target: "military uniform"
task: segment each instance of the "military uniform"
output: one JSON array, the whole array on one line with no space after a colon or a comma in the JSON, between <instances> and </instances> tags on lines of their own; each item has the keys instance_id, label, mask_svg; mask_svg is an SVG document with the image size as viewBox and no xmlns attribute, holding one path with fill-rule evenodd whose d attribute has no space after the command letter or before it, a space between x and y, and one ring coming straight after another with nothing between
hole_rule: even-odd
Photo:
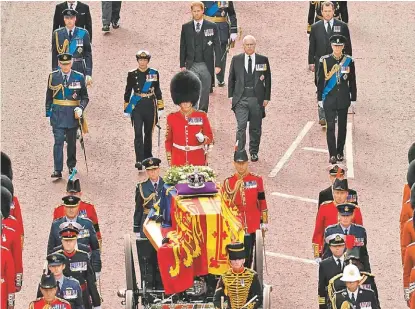
<instances>
[{"instance_id":1,"label":"military uniform","mask_svg":"<svg viewBox=\"0 0 415 309\"><path fill-rule=\"evenodd\" d=\"M65 267L63 271L64 276L73 278L79 281L82 292L83 301L85 309L91 309L91 304L90 300L91 298L93 307L99 307L101 304L100 296L97 289L95 273L89 261L88 253L77 249L72 252L66 252L64 249L54 252L62 254L66 257L65 263ZM80 231L76 227L68 226L60 232L62 239L76 239Z\"/></svg>"},{"instance_id":2,"label":"military uniform","mask_svg":"<svg viewBox=\"0 0 415 309\"><path fill-rule=\"evenodd\" d=\"M45 106L46 110L46 117L50 117L50 123L52 127L55 141L54 148L54 169L57 175L52 177L62 177L61 172L63 168L63 150L65 135L67 143L67 165L70 170L76 166L76 133L80 124L79 120L75 118L75 110L79 109L84 110L89 102L88 94L83 74L73 70L66 74L60 70L56 70L49 75ZM60 63L67 63L71 61L71 55L67 54L59 55Z\"/></svg>"},{"instance_id":3,"label":"military uniform","mask_svg":"<svg viewBox=\"0 0 415 309\"><path fill-rule=\"evenodd\" d=\"M231 207L236 206L239 212L239 217L245 231L245 237L246 261L245 266L250 267L251 265L253 254L253 248L255 244L255 236L256 230L260 229L262 224L268 224L268 212L262 176L249 172L245 175L241 175L237 173L225 179L222 188L222 194ZM241 151L236 151L234 155L234 162L244 162L248 161L247 151L243 150Z\"/></svg>"},{"instance_id":4,"label":"military uniform","mask_svg":"<svg viewBox=\"0 0 415 309\"><path fill-rule=\"evenodd\" d=\"M131 119L134 126L135 136L134 142L136 161L141 163L146 158L152 157L152 135L154 127L158 121L158 114L164 109L164 105L161 93L159 72L155 69L151 68L147 68L144 72L139 69L132 70L128 73L126 86L124 96L124 112L131 115ZM150 61L151 55L146 51L139 51L136 55L137 61L140 59L146 59Z\"/></svg>"},{"instance_id":5,"label":"military uniform","mask_svg":"<svg viewBox=\"0 0 415 309\"><path fill-rule=\"evenodd\" d=\"M165 144L167 159L170 166L176 166L191 165L200 166L207 165L207 159L205 149L209 144L213 143L213 134L207 114L205 112L196 110L193 108L186 114L182 110L167 115L167 122ZM171 83L171 93L174 104L179 105L185 102L191 102L193 107L196 106L200 95L201 84L197 76L192 71L186 71L176 74Z\"/></svg>"},{"instance_id":6,"label":"military uniform","mask_svg":"<svg viewBox=\"0 0 415 309\"><path fill-rule=\"evenodd\" d=\"M238 31L237 26L237 20L235 11L233 1L202 1L205 7L204 14L204 19L216 23L218 28L219 38L221 46L221 55L216 55L219 59L223 59L220 65L221 69L220 73L216 75L218 80L219 86L223 86L225 73L227 53L227 45L231 43L229 40L232 33L236 35ZM214 87L214 76L212 76L212 84Z\"/></svg>"},{"instance_id":7,"label":"military uniform","mask_svg":"<svg viewBox=\"0 0 415 309\"><path fill-rule=\"evenodd\" d=\"M15 283L15 269L13 257L9 249L1 245L1 304L1 308L7 309L14 307L15 299L15 290L16 292Z\"/></svg>"},{"instance_id":8,"label":"military uniform","mask_svg":"<svg viewBox=\"0 0 415 309\"><path fill-rule=\"evenodd\" d=\"M410 194L410 198L402 205L400 216L400 234L402 238L403 229L406 222L411 218L412 218L415 207L415 182L412 186ZM414 162L414 168L415 166L415 160Z\"/></svg>"},{"instance_id":9,"label":"military uniform","mask_svg":"<svg viewBox=\"0 0 415 309\"><path fill-rule=\"evenodd\" d=\"M380 309L378 302L374 293L372 290L368 290L360 287L359 286L357 294L358 293L356 300L352 301L349 296L347 289L335 293L332 304L332 308L335 309L349 308L360 309L370 308L373 309Z\"/></svg>"},{"instance_id":10,"label":"military uniform","mask_svg":"<svg viewBox=\"0 0 415 309\"><path fill-rule=\"evenodd\" d=\"M55 296L51 301L47 300L43 297L39 298L29 304L29 309L43 309L47 308L60 309L72 309L70 304L66 300L59 298ZM57 288L57 283L53 275L44 275L46 274L42 275L41 281L39 286L43 289L48 290L54 289L56 292Z\"/></svg>"},{"instance_id":11,"label":"military uniform","mask_svg":"<svg viewBox=\"0 0 415 309\"><path fill-rule=\"evenodd\" d=\"M415 242L408 245L408 246L405 252L403 270L403 280L404 294L405 300L410 301L410 309L415 309L415 292L414 294L415 288Z\"/></svg>"},{"instance_id":12,"label":"military uniform","mask_svg":"<svg viewBox=\"0 0 415 309\"><path fill-rule=\"evenodd\" d=\"M88 201L80 200L79 205L79 211L78 216L82 218L87 218L91 221L96 232L97 237L101 250L102 248L102 237L97 214L94 204L93 204ZM71 193L80 193L81 191L80 183L79 178L75 180L68 180L66 192ZM56 206L54 210L53 216L53 220L59 219L65 216L65 204L61 204Z\"/></svg>"},{"instance_id":13,"label":"military uniform","mask_svg":"<svg viewBox=\"0 0 415 309\"><path fill-rule=\"evenodd\" d=\"M330 163L334 164L337 161L343 161L344 155L344 146L346 138L348 109L352 102L356 102L357 94L356 81L354 59L350 56L342 54L337 60L333 53L320 58L317 83L317 98L319 102L322 102L327 123L327 141L330 159ZM333 35L330 39L330 43L338 45L344 45L347 39L343 36L339 35ZM338 120L338 136L336 142L335 129L335 119L337 114Z\"/></svg>"},{"instance_id":14,"label":"military uniform","mask_svg":"<svg viewBox=\"0 0 415 309\"><path fill-rule=\"evenodd\" d=\"M307 33L310 33L312 24L319 21L319 20L323 20L322 11L321 13L322 8L321 4L325 1L310 1L308 17L308 20ZM346 23L348 23L348 14L347 1L330 1L333 3L334 7L334 15L333 17L342 21Z\"/></svg>"},{"instance_id":15,"label":"military uniform","mask_svg":"<svg viewBox=\"0 0 415 309\"><path fill-rule=\"evenodd\" d=\"M21 291L20 290L22 286L23 268L22 257L22 252L21 239L19 234L14 229L9 227L4 224L2 219L1 240L1 245L9 250L13 258L15 270L15 283L17 291Z\"/></svg>"},{"instance_id":16,"label":"military uniform","mask_svg":"<svg viewBox=\"0 0 415 309\"><path fill-rule=\"evenodd\" d=\"M76 26L71 30L65 27L60 28L54 31L52 37L52 70L58 70L58 56L64 53L68 53L72 55L73 63L72 68L86 76L92 76L92 51L90 41L90 37L88 31L82 28ZM76 16L77 12L75 10L67 9L62 13L66 16Z\"/></svg>"},{"instance_id":17,"label":"military uniform","mask_svg":"<svg viewBox=\"0 0 415 309\"><path fill-rule=\"evenodd\" d=\"M340 257L336 257L332 256L322 261L319 265L319 272L318 291L319 309L327 309L329 305L329 299L328 288L330 280L335 276L339 274L343 275L342 274L344 265L344 257L343 255ZM332 246L345 246L344 235L338 234L333 236L330 240L329 245Z\"/></svg>"},{"instance_id":18,"label":"military uniform","mask_svg":"<svg viewBox=\"0 0 415 309\"><path fill-rule=\"evenodd\" d=\"M364 269L370 272L370 265L368 253L367 248L367 237L366 230L363 226L352 223L349 227L347 227L346 244L348 247L350 241L352 247L358 247L359 249L361 260L364 266ZM325 239L330 235L338 233L339 234L346 234L340 224L335 224L327 227L324 234ZM332 255L328 247L327 243L325 243L323 249L323 259L328 257Z\"/></svg>"}]
</instances>

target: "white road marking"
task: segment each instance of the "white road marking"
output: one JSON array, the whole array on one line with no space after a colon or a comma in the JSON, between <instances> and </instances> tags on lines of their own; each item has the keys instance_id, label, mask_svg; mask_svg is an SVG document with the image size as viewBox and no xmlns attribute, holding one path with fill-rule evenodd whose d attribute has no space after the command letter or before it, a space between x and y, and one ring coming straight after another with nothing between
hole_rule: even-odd
<instances>
[{"instance_id":1,"label":"white road marking","mask_svg":"<svg viewBox=\"0 0 415 309\"><path fill-rule=\"evenodd\" d=\"M306 198L298 196L290 195L282 193L276 192L272 192L271 195L282 197L290 199L293 199L306 202L317 204L318 202L318 200Z\"/></svg>"},{"instance_id":2,"label":"white road marking","mask_svg":"<svg viewBox=\"0 0 415 309\"><path fill-rule=\"evenodd\" d=\"M354 166L353 147L353 137L352 139L353 133L353 124L348 122L347 127L347 132L345 149L346 151L346 161L348 170L347 171L347 177L350 178L354 178Z\"/></svg>"},{"instance_id":3,"label":"white road marking","mask_svg":"<svg viewBox=\"0 0 415 309\"><path fill-rule=\"evenodd\" d=\"M271 172L270 171L269 177L273 178L274 177L275 177L289 159L292 154L298 146L302 140L314 124L314 121L310 121L306 123L306 124L294 141L287 150L283 156Z\"/></svg>"},{"instance_id":4,"label":"white road marking","mask_svg":"<svg viewBox=\"0 0 415 309\"><path fill-rule=\"evenodd\" d=\"M328 153L328 151L329 150L325 149L310 147L303 147L302 149L304 150L318 152L324 153Z\"/></svg>"},{"instance_id":5,"label":"white road marking","mask_svg":"<svg viewBox=\"0 0 415 309\"><path fill-rule=\"evenodd\" d=\"M266 255L269 256L285 259L303 263L317 265L316 261L311 259L307 259L291 256L279 253L277 253L266 251Z\"/></svg>"}]
</instances>

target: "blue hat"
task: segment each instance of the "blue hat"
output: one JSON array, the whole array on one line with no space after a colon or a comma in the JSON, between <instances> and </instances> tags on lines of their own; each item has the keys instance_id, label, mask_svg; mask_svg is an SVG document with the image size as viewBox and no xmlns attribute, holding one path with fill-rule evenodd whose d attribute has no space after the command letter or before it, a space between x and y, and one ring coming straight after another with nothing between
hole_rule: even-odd
<instances>
[{"instance_id":1,"label":"blue hat","mask_svg":"<svg viewBox=\"0 0 415 309\"><path fill-rule=\"evenodd\" d=\"M64 263L66 260L66 256L60 253L54 253L47 256L48 265L51 266L56 266L64 264Z\"/></svg>"},{"instance_id":2,"label":"blue hat","mask_svg":"<svg viewBox=\"0 0 415 309\"><path fill-rule=\"evenodd\" d=\"M341 204L337 205L338 213L341 215L345 216L349 216L353 214L356 207L356 205L351 203L343 203L345 204Z\"/></svg>"},{"instance_id":3,"label":"blue hat","mask_svg":"<svg viewBox=\"0 0 415 309\"><path fill-rule=\"evenodd\" d=\"M68 16L70 17L75 16L79 13L76 10L67 8L68 9L63 10L62 12L63 16Z\"/></svg>"},{"instance_id":4,"label":"blue hat","mask_svg":"<svg viewBox=\"0 0 415 309\"><path fill-rule=\"evenodd\" d=\"M72 55L69 53L63 53L58 55L58 61L63 64L67 64L71 62L72 58Z\"/></svg>"},{"instance_id":5,"label":"blue hat","mask_svg":"<svg viewBox=\"0 0 415 309\"><path fill-rule=\"evenodd\" d=\"M161 160L159 158L151 157L152 158L148 158L142 161L142 165L144 166L146 170L155 169L160 167Z\"/></svg>"}]
</instances>

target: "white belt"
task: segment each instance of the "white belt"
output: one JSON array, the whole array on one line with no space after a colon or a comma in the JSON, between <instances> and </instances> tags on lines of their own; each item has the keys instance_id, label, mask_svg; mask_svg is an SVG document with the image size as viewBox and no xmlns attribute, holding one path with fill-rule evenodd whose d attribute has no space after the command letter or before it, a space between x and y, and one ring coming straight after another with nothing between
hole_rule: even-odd
<instances>
[{"instance_id":1,"label":"white belt","mask_svg":"<svg viewBox=\"0 0 415 309\"><path fill-rule=\"evenodd\" d=\"M204 147L204 145L194 146L183 146L173 143L173 147L174 147L181 150L188 152L189 151L193 151L201 149L205 148Z\"/></svg>"}]
</instances>

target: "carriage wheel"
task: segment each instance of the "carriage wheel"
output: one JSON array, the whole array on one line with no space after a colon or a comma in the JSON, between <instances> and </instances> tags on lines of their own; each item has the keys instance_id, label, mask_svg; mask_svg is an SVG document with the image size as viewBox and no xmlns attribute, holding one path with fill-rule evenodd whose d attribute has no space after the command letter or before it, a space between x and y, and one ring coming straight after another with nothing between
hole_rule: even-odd
<instances>
[{"instance_id":1,"label":"carriage wheel","mask_svg":"<svg viewBox=\"0 0 415 309\"><path fill-rule=\"evenodd\" d=\"M261 230L257 230L256 233L255 253L255 257L254 270L257 272L259 280L262 286L263 286L263 263L264 255L263 257L264 252L263 249L264 251L262 232Z\"/></svg>"},{"instance_id":2,"label":"carriage wheel","mask_svg":"<svg viewBox=\"0 0 415 309\"><path fill-rule=\"evenodd\" d=\"M125 260L126 278L127 288L126 286L127 292L130 291L133 293L133 291L137 290L137 286L136 282L135 271L133 256L132 251L131 238L129 234L124 235L124 246Z\"/></svg>"},{"instance_id":3,"label":"carriage wheel","mask_svg":"<svg viewBox=\"0 0 415 309\"><path fill-rule=\"evenodd\" d=\"M127 290L126 293L125 309L138 309L138 305L135 300L134 298L133 291L131 290Z\"/></svg>"},{"instance_id":4,"label":"carriage wheel","mask_svg":"<svg viewBox=\"0 0 415 309\"><path fill-rule=\"evenodd\" d=\"M262 308L265 309L271 309L271 298L272 286L265 284L264 283L263 294L263 304Z\"/></svg>"}]
</instances>

